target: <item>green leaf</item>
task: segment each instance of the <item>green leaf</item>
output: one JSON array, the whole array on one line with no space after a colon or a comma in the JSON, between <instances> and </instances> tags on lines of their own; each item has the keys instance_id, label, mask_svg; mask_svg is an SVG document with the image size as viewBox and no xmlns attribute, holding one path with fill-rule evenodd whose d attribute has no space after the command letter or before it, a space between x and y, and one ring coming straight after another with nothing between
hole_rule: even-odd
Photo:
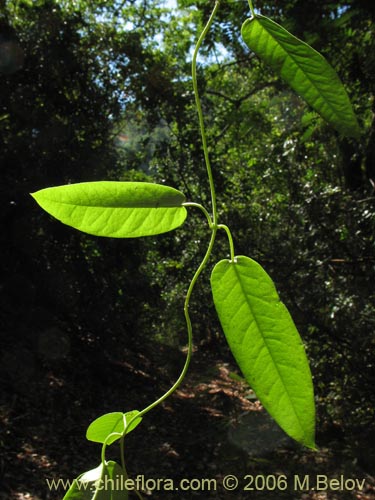
<instances>
[{"instance_id":1,"label":"green leaf","mask_svg":"<svg viewBox=\"0 0 375 500\"><path fill-rule=\"evenodd\" d=\"M140 411L134 410L126 413L118 412L114 412L102 415L93 421L89 426L86 432L86 438L91 441L101 443L105 442L109 445L122 437L119 435L113 435L107 440L108 436L113 433L123 434L123 433L128 422L130 422L133 417L140 413L138 412ZM131 424L127 432L128 433L135 429L139 424L143 418L136 418Z\"/></svg>"},{"instance_id":2,"label":"green leaf","mask_svg":"<svg viewBox=\"0 0 375 500\"><path fill-rule=\"evenodd\" d=\"M183 205L185 198L182 193L175 189L167 186L143 182L127 182L101 181L72 184L43 189L31 194L40 206L50 214L62 222L86 233L99 236L121 238L136 237L160 234L174 229L184 223L187 213Z\"/></svg>"},{"instance_id":3,"label":"green leaf","mask_svg":"<svg viewBox=\"0 0 375 500\"><path fill-rule=\"evenodd\" d=\"M125 418L126 428L126 432L127 434L132 431L139 425L142 420L142 417L133 419L133 417L134 417L140 413L138 410L134 410L127 412L124 414Z\"/></svg>"},{"instance_id":4,"label":"green leaf","mask_svg":"<svg viewBox=\"0 0 375 500\"><path fill-rule=\"evenodd\" d=\"M104 443L109 435L113 433L117 433L122 434L125 428L124 418L124 414L121 412L112 412L103 415L94 420L89 426L86 432L86 437L88 440L100 443ZM122 436L112 436L108 439L107 444L109 445L118 440Z\"/></svg>"},{"instance_id":5,"label":"green leaf","mask_svg":"<svg viewBox=\"0 0 375 500\"><path fill-rule=\"evenodd\" d=\"M286 307L280 300L272 280L259 264L246 256L238 256L234 261L222 260L214 267L211 277L211 285L215 305L224 332L232 352L243 374L265 408L285 432L297 441L308 447L314 448L315 409L312 379L305 351L298 332Z\"/></svg>"},{"instance_id":6,"label":"green leaf","mask_svg":"<svg viewBox=\"0 0 375 500\"><path fill-rule=\"evenodd\" d=\"M128 491L126 488L126 473L116 462L110 461L100 465L96 468L84 473L74 480L71 486L62 500L128 500Z\"/></svg>"},{"instance_id":7,"label":"green leaf","mask_svg":"<svg viewBox=\"0 0 375 500\"><path fill-rule=\"evenodd\" d=\"M242 35L243 39L250 49L255 53L279 75L314 109L328 122L332 125L341 133L346 136L359 137L360 129L349 98L337 74L324 57L308 45L291 34L281 26L264 16L257 16L245 21L242 27Z\"/></svg>"}]
</instances>

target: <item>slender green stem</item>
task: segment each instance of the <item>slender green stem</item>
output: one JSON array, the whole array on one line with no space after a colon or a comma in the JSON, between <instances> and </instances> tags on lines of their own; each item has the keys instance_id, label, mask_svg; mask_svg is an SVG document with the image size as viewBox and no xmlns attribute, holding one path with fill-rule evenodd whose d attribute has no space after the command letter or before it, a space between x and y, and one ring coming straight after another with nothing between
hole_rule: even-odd
<instances>
[{"instance_id":1,"label":"slender green stem","mask_svg":"<svg viewBox=\"0 0 375 500\"><path fill-rule=\"evenodd\" d=\"M183 368L178 378L169 390L158 399L141 411L129 421L127 428L129 428L133 420L143 416L166 399L178 388L185 377L191 360L193 347L193 341L192 326L189 311L189 304L192 293L199 276L203 270L210 257L214 244L217 231L217 227L213 226L210 241L205 255L194 275L190 283L184 302L184 313L187 327L188 339L188 351ZM126 433L126 427L121 439L122 457L123 457L123 445Z\"/></svg>"},{"instance_id":2,"label":"slender green stem","mask_svg":"<svg viewBox=\"0 0 375 500\"><path fill-rule=\"evenodd\" d=\"M106 447L107 445L105 441L102 446L101 457L101 463L104 464L105 464L106 460L105 462L105 455Z\"/></svg>"},{"instance_id":3,"label":"slender green stem","mask_svg":"<svg viewBox=\"0 0 375 500\"><path fill-rule=\"evenodd\" d=\"M209 227L212 228L213 224L212 218L208 212L205 207L198 203L192 202L186 202L182 204L184 205L182 206L189 207L194 207L198 208L203 212L206 217L208 221Z\"/></svg>"},{"instance_id":4,"label":"slender green stem","mask_svg":"<svg viewBox=\"0 0 375 500\"><path fill-rule=\"evenodd\" d=\"M249 7L250 7L251 14L254 18L255 16L255 9L254 9L252 0L248 0Z\"/></svg>"},{"instance_id":5,"label":"slender green stem","mask_svg":"<svg viewBox=\"0 0 375 500\"><path fill-rule=\"evenodd\" d=\"M204 39L212 24L215 15L219 6L219 1L217 0L213 10L209 19L197 42L193 55L192 64L192 77L195 99L197 110L202 140L202 143L205 161L209 182L211 195L212 211L213 223L217 225L217 214L216 193L208 151L203 115L198 89L197 76L197 58L200 47Z\"/></svg>"},{"instance_id":6,"label":"slender green stem","mask_svg":"<svg viewBox=\"0 0 375 500\"><path fill-rule=\"evenodd\" d=\"M234 262L235 256L234 249L234 245L232 235L230 231L229 227L223 224L219 224L218 227L218 229L223 229L227 233L228 241L229 239L230 253L231 261Z\"/></svg>"},{"instance_id":7,"label":"slender green stem","mask_svg":"<svg viewBox=\"0 0 375 500\"><path fill-rule=\"evenodd\" d=\"M188 340L188 350L185 362L182 370L178 378L170 389L158 399L145 408L136 415L127 423L122 440L123 440L126 434L126 429L130 427L132 421L143 416L166 399L179 387L187 372L191 360L193 345L192 330L192 326L189 314L189 304L192 293L199 276L208 262L210 256L214 245L217 231L217 212L215 188L213 178L208 152L203 116L198 90L196 70L196 64L199 49L205 36L210 28L219 5L219 1L216 1L214 8L208 21L204 29L199 38L193 54L192 67L192 76L195 99L197 110L204 154L211 195L212 209L212 219L205 208L201 205L197 203L188 203L184 206L194 206L200 208L206 216L212 231L210 241L204 257L194 275L191 281L186 294L184 305L184 313L187 326Z\"/></svg>"},{"instance_id":8,"label":"slender green stem","mask_svg":"<svg viewBox=\"0 0 375 500\"><path fill-rule=\"evenodd\" d=\"M100 483L103 484L105 472L105 463L106 465L105 459L105 455L106 441L103 445L102 450L102 470L100 479ZM92 498L92 500L96 500L101 489L97 488L96 489L94 495Z\"/></svg>"},{"instance_id":9,"label":"slender green stem","mask_svg":"<svg viewBox=\"0 0 375 500\"><path fill-rule=\"evenodd\" d=\"M158 399L141 411L131 419L127 425L128 429L134 419L142 417L147 413L166 399L179 387L187 372L191 359L193 346L192 333L192 327L188 309L191 296L194 288L199 276L203 270L211 254L213 247L217 231L217 227L213 227L209 244L205 255L201 263L195 273L190 283L184 302L184 311L188 333L188 350L184 366L178 378L170 389ZM126 428L124 434L126 434Z\"/></svg>"},{"instance_id":10,"label":"slender green stem","mask_svg":"<svg viewBox=\"0 0 375 500\"><path fill-rule=\"evenodd\" d=\"M114 436L116 436L117 439L122 437L122 433L117 432L113 432L108 435L105 440L102 447L101 457L101 461L104 465L105 461L105 451L108 444L109 439Z\"/></svg>"}]
</instances>

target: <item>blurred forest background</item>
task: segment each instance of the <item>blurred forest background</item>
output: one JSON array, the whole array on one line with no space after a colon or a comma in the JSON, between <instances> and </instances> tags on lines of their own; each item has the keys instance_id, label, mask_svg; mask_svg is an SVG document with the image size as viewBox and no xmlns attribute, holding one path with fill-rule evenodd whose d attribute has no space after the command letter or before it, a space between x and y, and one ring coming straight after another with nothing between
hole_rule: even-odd
<instances>
[{"instance_id":1,"label":"blurred forest background","mask_svg":"<svg viewBox=\"0 0 375 500\"><path fill-rule=\"evenodd\" d=\"M90 421L105 412L141 409L162 393L177 376L183 364L186 336L182 305L188 282L202 257L207 241L206 221L192 209L184 226L171 234L136 240L100 239L81 234L52 219L37 206L28 193L53 185L92 180L142 180L168 184L182 190L190 201L210 203L190 76L192 48L213 6L204 0L177 0L177 7L159 0L0 0L0 217L1 221L0 336L0 499L61 499L65 491L49 492L45 480L54 477L71 478L99 464L100 447L85 441L85 430ZM195 341L194 361L185 384L172 399L149 415L127 441L129 474L144 474L149 477L218 477L230 473L323 473L366 478L366 490L317 496L317 492L279 492L278 498L374 498L375 384L374 356L375 338L375 150L374 97L375 83L374 2L370 0L319 1L315 0L256 0L255 7L322 52L338 72L352 100L363 134L360 141L344 139L328 126L246 49L240 38L241 23L250 15L246 1L224 1L202 50L198 75L222 222L232 227L236 252L257 259L272 276L303 337L310 361L316 390L318 453L302 450L280 436L241 382L214 313L208 280L214 259L196 289L191 308ZM158 494L145 493L155 498L242 498L240 493ZM224 237L217 242L215 260L229 255ZM254 492L255 498L277 498L264 492Z\"/></svg>"}]
</instances>

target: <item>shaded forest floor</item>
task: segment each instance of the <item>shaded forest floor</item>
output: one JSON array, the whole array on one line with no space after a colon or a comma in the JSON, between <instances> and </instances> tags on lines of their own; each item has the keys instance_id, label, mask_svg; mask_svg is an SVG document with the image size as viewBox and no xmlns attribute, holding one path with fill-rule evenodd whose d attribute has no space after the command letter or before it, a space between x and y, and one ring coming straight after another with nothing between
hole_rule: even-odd
<instances>
[{"instance_id":1,"label":"shaded forest floor","mask_svg":"<svg viewBox=\"0 0 375 500\"><path fill-rule=\"evenodd\" d=\"M315 452L297 446L267 417L249 389L233 378L230 364L206 348L201 348L194 355L192 365L186 380L170 399L145 417L141 425L127 437L126 446L128 474L133 478L142 475L146 484L145 498L186 500L193 498L243 499L247 498L270 499L332 500L353 499L368 500L375 499L374 462L366 449L354 445L339 432L317 433L319 451ZM65 360L53 365L44 365L31 375L17 359L18 377L15 391L15 378L4 386L0 402L0 500L59 500L65 495L63 486L54 491L48 487L47 479L72 479L81 473L97 466L100 461L100 446L86 441L84 436L88 423L101 414L111 411L127 411L143 408L169 387L171 379L177 375L183 362L183 356L165 348L143 355L126 350L121 359L97 360L89 352L81 353L80 362ZM181 479L213 479L210 483L191 482L196 491L167 491L171 483L161 485L161 491L151 490L154 483L148 479L172 478L176 487ZM235 475L240 482L235 491L225 491L222 480L229 475ZM109 449L108 458L119 460L117 445ZM330 483L326 489L326 481L336 479L342 483ZM371 450L375 443L368 443Z\"/></svg>"}]
</instances>

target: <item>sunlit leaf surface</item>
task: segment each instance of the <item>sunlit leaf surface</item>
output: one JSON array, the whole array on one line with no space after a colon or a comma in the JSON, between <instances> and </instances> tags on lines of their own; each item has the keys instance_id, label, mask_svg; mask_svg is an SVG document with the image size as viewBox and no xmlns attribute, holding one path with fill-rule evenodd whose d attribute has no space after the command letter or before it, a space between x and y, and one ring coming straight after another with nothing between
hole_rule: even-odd
<instances>
[{"instance_id":1,"label":"sunlit leaf surface","mask_svg":"<svg viewBox=\"0 0 375 500\"><path fill-rule=\"evenodd\" d=\"M182 193L175 189L167 186L143 182L127 182L101 181L72 184L43 189L32 194L37 203L50 214L62 222L82 231L93 235L120 238L136 237L160 234L175 229L183 223L188 213L183 205L185 198Z\"/></svg>"},{"instance_id":2,"label":"sunlit leaf surface","mask_svg":"<svg viewBox=\"0 0 375 500\"><path fill-rule=\"evenodd\" d=\"M306 354L298 332L286 307L280 300L272 280L259 264L247 257L239 256L234 261L222 260L214 268L211 277L211 284L215 306L224 332L232 352L244 376L265 408L284 430L288 434L297 441L314 449L315 410L312 380Z\"/></svg>"},{"instance_id":3,"label":"sunlit leaf surface","mask_svg":"<svg viewBox=\"0 0 375 500\"><path fill-rule=\"evenodd\" d=\"M131 427L127 428L127 433L128 433L135 429L139 424L143 418L136 418L132 420L139 412L135 410L125 413L119 412L113 412L102 415L93 421L89 426L86 432L86 438L91 441L102 443L106 442L109 445L118 440L121 436L117 435L123 433L129 422ZM108 438L109 435L114 433L114 435Z\"/></svg>"},{"instance_id":4,"label":"sunlit leaf surface","mask_svg":"<svg viewBox=\"0 0 375 500\"><path fill-rule=\"evenodd\" d=\"M359 126L347 93L336 72L321 54L308 45L291 34L281 26L264 16L257 16L245 21L242 27L242 37L250 49L255 53L279 75L314 109L328 122L344 135L356 137L360 135Z\"/></svg>"}]
</instances>

